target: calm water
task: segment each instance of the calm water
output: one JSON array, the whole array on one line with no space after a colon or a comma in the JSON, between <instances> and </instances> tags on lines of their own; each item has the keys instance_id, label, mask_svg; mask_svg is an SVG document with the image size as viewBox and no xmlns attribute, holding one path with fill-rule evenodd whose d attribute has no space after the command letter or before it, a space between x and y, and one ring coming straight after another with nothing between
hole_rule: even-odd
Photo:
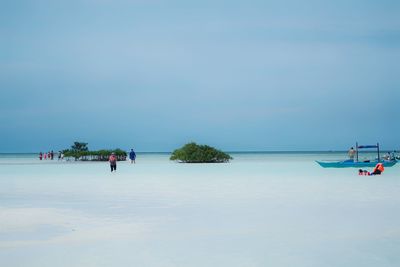
<instances>
[{"instance_id":1,"label":"calm water","mask_svg":"<svg viewBox=\"0 0 400 267\"><path fill-rule=\"evenodd\" d=\"M177 164L168 160L169 154L138 154L137 165L119 161L117 173L110 173L107 163L40 161L33 155L0 155L0 266L238 266L400 266L400 166L388 167L382 176L358 176L356 169L323 169L313 161L319 159L344 159L344 153L235 153L230 164Z\"/></svg>"}]
</instances>

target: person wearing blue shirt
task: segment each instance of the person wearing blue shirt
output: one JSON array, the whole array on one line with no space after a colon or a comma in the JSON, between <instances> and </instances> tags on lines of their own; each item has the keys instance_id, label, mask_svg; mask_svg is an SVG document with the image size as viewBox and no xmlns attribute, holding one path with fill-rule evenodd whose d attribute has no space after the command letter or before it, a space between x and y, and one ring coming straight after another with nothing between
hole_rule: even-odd
<instances>
[{"instance_id":1,"label":"person wearing blue shirt","mask_svg":"<svg viewBox=\"0 0 400 267\"><path fill-rule=\"evenodd\" d=\"M135 163L136 155L133 149L132 148L130 154L129 152L129 157L131 162L132 163L130 164Z\"/></svg>"}]
</instances>

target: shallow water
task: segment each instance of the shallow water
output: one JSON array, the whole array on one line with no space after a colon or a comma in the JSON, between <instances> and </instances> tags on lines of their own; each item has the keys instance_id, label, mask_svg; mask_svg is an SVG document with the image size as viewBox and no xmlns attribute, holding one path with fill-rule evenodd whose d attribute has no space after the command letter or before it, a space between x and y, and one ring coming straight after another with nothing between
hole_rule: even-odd
<instances>
[{"instance_id":1,"label":"shallow water","mask_svg":"<svg viewBox=\"0 0 400 267\"><path fill-rule=\"evenodd\" d=\"M0 156L0 260L3 266L236 266L400 266L400 166L388 167L382 176L359 176L356 169L322 169L313 160L344 158L340 153L235 153L230 164L179 164L168 161L168 154L138 154L137 165L119 161L117 173L110 173L107 163L83 163L50 161L40 162L35 155Z\"/></svg>"}]
</instances>

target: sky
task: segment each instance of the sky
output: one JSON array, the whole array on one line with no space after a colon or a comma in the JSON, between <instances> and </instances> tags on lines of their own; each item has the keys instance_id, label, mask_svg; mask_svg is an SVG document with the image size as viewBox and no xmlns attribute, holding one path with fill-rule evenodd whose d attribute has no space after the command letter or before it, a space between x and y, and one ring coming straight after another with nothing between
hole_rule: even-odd
<instances>
[{"instance_id":1,"label":"sky","mask_svg":"<svg viewBox=\"0 0 400 267\"><path fill-rule=\"evenodd\" d=\"M138 151L170 151L192 141L230 151L338 150L347 149L356 143L371 144L379 142L384 149L400 149L400 133L400 1L343 1L241 1L205 0L201 1L125 0L72 0L64 1L34 0L0 1L0 152L34 152L68 148L75 141L89 142L89 149L116 148L129 149L133 147Z\"/></svg>"}]
</instances>

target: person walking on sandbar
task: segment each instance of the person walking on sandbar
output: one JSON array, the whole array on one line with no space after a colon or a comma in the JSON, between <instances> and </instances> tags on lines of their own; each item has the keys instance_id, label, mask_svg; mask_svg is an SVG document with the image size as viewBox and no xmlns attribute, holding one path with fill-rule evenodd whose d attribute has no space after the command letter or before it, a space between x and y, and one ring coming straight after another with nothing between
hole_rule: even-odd
<instances>
[{"instance_id":1,"label":"person walking on sandbar","mask_svg":"<svg viewBox=\"0 0 400 267\"><path fill-rule=\"evenodd\" d=\"M116 171L117 163L117 156L116 158L115 153L112 153L109 158L110 168L111 168L111 172Z\"/></svg>"},{"instance_id":2,"label":"person walking on sandbar","mask_svg":"<svg viewBox=\"0 0 400 267\"><path fill-rule=\"evenodd\" d=\"M133 149L132 148L130 154L129 152L129 157L131 162L132 163L130 164L135 163L136 155Z\"/></svg>"}]
</instances>

